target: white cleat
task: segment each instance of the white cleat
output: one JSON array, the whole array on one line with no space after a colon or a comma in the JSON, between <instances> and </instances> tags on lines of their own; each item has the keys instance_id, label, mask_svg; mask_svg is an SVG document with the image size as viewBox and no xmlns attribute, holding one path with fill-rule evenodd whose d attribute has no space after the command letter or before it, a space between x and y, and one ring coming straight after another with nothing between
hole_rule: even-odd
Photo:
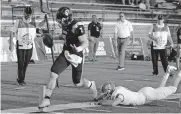
<instances>
[{"instance_id":1,"label":"white cleat","mask_svg":"<svg viewBox=\"0 0 181 114\"><path fill-rule=\"evenodd\" d=\"M93 98L96 99L98 94L97 92L96 83L95 81L91 81L92 85L90 88L93 94Z\"/></svg>"},{"instance_id":2,"label":"white cleat","mask_svg":"<svg viewBox=\"0 0 181 114\"><path fill-rule=\"evenodd\" d=\"M41 110L46 107L50 106L50 99L46 99L46 98L42 100L42 103L37 107Z\"/></svg>"},{"instance_id":3,"label":"white cleat","mask_svg":"<svg viewBox=\"0 0 181 114\"><path fill-rule=\"evenodd\" d=\"M167 67L167 72L169 73L177 70L177 68L173 66L169 65Z\"/></svg>"}]
</instances>

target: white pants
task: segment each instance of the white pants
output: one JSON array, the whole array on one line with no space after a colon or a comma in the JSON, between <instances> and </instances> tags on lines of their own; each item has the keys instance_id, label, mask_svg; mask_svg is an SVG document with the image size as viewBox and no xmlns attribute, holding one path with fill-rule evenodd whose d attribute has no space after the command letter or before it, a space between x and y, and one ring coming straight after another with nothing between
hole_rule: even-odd
<instances>
[{"instance_id":1,"label":"white pants","mask_svg":"<svg viewBox=\"0 0 181 114\"><path fill-rule=\"evenodd\" d=\"M166 87L161 87L154 89L156 88L149 87L145 87L139 90L138 92L140 92L144 94L146 98L146 103L149 102L157 100L161 100L164 99L170 95L171 95L176 92L177 88L172 86L168 86Z\"/></svg>"}]
</instances>

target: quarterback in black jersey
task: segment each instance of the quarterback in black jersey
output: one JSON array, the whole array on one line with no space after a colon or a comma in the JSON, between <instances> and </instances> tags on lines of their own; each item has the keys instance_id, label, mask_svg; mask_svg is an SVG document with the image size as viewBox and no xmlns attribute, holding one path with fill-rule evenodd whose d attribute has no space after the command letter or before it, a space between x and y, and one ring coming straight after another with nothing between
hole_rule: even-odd
<instances>
[{"instance_id":1,"label":"quarterback in black jersey","mask_svg":"<svg viewBox=\"0 0 181 114\"><path fill-rule=\"evenodd\" d=\"M83 50L88 47L88 39L85 33L85 31L83 23L80 21L76 21L76 20L72 18L71 10L67 7L63 7L59 8L56 14L56 20L58 23L62 28L62 35L58 37L62 37L65 41L62 52L57 58L53 64L51 68L50 78L46 88L45 95L45 97L39 105L39 109L40 108L48 107L50 104L50 98L54 89L56 85L56 81L59 75L70 65L72 66L72 79L75 86L80 87L85 87L91 90L93 94L93 98L96 98L97 96L97 91L95 81L90 81L82 77L82 73L84 60L84 55Z\"/></svg>"}]
</instances>

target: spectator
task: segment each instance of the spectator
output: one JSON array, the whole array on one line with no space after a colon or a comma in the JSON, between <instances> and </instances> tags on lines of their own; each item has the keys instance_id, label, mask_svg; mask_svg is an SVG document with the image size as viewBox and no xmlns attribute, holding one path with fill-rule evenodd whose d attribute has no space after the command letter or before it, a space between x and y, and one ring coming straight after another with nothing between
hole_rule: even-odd
<instances>
[{"instance_id":1,"label":"spectator","mask_svg":"<svg viewBox=\"0 0 181 114\"><path fill-rule=\"evenodd\" d=\"M138 0L133 0L128 0L128 5L134 5L134 2L136 1L136 6L138 4ZM125 0L122 0L122 4L125 5Z\"/></svg>"},{"instance_id":2,"label":"spectator","mask_svg":"<svg viewBox=\"0 0 181 114\"><path fill-rule=\"evenodd\" d=\"M140 2L139 7L141 10L146 10L145 0L141 0L141 4Z\"/></svg>"},{"instance_id":3,"label":"spectator","mask_svg":"<svg viewBox=\"0 0 181 114\"><path fill-rule=\"evenodd\" d=\"M145 0L146 9L150 9L150 0Z\"/></svg>"},{"instance_id":4,"label":"spectator","mask_svg":"<svg viewBox=\"0 0 181 114\"><path fill-rule=\"evenodd\" d=\"M177 11L181 10L181 1L178 1L175 11L175 12L179 12Z\"/></svg>"},{"instance_id":5,"label":"spectator","mask_svg":"<svg viewBox=\"0 0 181 114\"><path fill-rule=\"evenodd\" d=\"M171 44L171 47L173 47L173 42L171 36L170 31L167 25L165 24L164 23L164 19L162 15L159 15L158 18L157 23L153 25L149 33L149 37L151 38L153 42L151 51L152 57L153 71L153 75L156 76L158 75L158 56L160 53L160 56L163 68L166 73L166 71L168 65L167 54L166 47L167 41L168 39Z\"/></svg>"},{"instance_id":6,"label":"spectator","mask_svg":"<svg viewBox=\"0 0 181 114\"><path fill-rule=\"evenodd\" d=\"M116 24L114 33L115 43L116 46L118 50L118 54L119 64L117 68L117 70L124 70L124 66L125 54L125 50L127 45L129 41L129 38L132 38L133 41L133 28L131 22L129 22L129 21L125 19L125 17L124 13L120 12L119 14L119 18L120 18Z\"/></svg>"},{"instance_id":7,"label":"spectator","mask_svg":"<svg viewBox=\"0 0 181 114\"><path fill-rule=\"evenodd\" d=\"M92 15L92 21L93 22L89 23L88 27L88 31L89 45L89 60L93 62L94 61L96 61L96 52L98 47L99 41L99 37L102 36L101 29L102 29L101 25L97 20L97 19L96 15Z\"/></svg>"},{"instance_id":8,"label":"spectator","mask_svg":"<svg viewBox=\"0 0 181 114\"><path fill-rule=\"evenodd\" d=\"M155 7L158 8L162 8L164 4L166 1L164 0L159 0L159 2L156 2Z\"/></svg>"}]
</instances>

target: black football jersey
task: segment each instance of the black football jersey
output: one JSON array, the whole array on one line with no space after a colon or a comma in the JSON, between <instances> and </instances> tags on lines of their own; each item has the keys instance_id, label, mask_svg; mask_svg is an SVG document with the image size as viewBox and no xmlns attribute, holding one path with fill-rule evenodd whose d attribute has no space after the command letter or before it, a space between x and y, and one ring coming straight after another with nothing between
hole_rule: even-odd
<instances>
[{"instance_id":1,"label":"black football jersey","mask_svg":"<svg viewBox=\"0 0 181 114\"><path fill-rule=\"evenodd\" d=\"M64 49L65 50L69 50L70 52L72 51L70 45L76 45L77 47L81 45L81 44L78 39L78 37L85 34L85 29L83 23L83 22L75 20L74 19L68 27L62 27L62 35L65 40Z\"/></svg>"}]
</instances>

